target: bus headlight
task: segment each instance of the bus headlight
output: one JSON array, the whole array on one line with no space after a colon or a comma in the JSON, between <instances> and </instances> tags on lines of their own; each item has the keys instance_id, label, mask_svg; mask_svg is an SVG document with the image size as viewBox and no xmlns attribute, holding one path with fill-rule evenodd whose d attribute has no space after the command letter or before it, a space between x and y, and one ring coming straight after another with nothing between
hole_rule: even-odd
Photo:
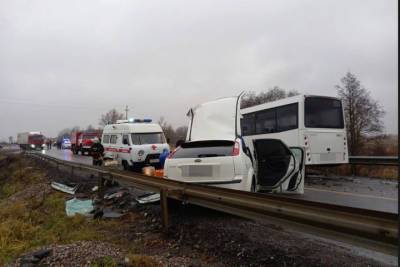
<instances>
[{"instance_id":1,"label":"bus headlight","mask_svg":"<svg viewBox=\"0 0 400 267\"><path fill-rule=\"evenodd\" d=\"M32 147L30 148L35 148L35 145L33 144L29 145Z\"/></svg>"},{"instance_id":2,"label":"bus headlight","mask_svg":"<svg viewBox=\"0 0 400 267\"><path fill-rule=\"evenodd\" d=\"M138 152L138 156L143 156L144 154L144 150L139 150Z\"/></svg>"}]
</instances>

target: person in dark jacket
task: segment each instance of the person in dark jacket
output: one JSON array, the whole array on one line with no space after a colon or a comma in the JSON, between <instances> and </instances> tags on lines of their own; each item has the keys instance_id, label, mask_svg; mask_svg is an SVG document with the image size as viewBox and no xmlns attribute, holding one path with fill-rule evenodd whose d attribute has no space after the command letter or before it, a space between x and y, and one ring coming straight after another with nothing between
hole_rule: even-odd
<instances>
[{"instance_id":1,"label":"person in dark jacket","mask_svg":"<svg viewBox=\"0 0 400 267\"><path fill-rule=\"evenodd\" d=\"M103 162L104 147L103 146L98 138L97 137L93 139L93 144L91 147L91 155L93 159L93 165L98 166L102 166Z\"/></svg>"}]
</instances>

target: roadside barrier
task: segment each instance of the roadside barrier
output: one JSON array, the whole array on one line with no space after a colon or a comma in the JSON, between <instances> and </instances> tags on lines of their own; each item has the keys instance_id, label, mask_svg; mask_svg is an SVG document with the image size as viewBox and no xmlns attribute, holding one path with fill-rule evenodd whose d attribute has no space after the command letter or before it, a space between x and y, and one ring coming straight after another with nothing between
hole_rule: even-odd
<instances>
[{"instance_id":1,"label":"roadside barrier","mask_svg":"<svg viewBox=\"0 0 400 267\"><path fill-rule=\"evenodd\" d=\"M25 153L27 155L56 165L58 170L61 166L69 167L72 176L76 170L88 172L96 174L99 180L99 194L102 195L104 191L103 185L108 180L113 180L123 184L154 192L160 192L160 200L163 226L166 231L169 225L168 198L172 198L178 200L265 223L293 230L347 243L392 255L397 255L398 247L398 215L390 213L322 203L290 198L283 195L261 194L195 184L179 182L157 177L146 176L141 174L92 166L60 160L43 154L35 153Z\"/></svg>"}]
</instances>

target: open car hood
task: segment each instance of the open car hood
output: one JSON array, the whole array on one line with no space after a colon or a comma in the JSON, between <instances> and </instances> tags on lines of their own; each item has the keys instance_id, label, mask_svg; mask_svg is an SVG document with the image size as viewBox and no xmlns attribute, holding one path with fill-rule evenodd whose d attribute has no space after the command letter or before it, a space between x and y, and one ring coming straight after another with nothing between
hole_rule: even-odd
<instances>
[{"instance_id":1,"label":"open car hood","mask_svg":"<svg viewBox=\"0 0 400 267\"><path fill-rule=\"evenodd\" d=\"M238 96L218 99L213 101L207 102L190 109L187 115L190 119L186 141L222 140L235 140L240 131L240 120L237 119L239 112L241 95Z\"/></svg>"}]
</instances>

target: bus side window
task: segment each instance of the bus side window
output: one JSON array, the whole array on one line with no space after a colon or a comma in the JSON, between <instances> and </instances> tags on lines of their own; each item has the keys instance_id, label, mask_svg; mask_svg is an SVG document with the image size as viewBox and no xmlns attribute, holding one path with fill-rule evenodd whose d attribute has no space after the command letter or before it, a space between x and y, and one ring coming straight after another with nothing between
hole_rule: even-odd
<instances>
[{"instance_id":1,"label":"bus side window","mask_svg":"<svg viewBox=\"0 0 400 267\"><path fill-rule=\"evenodd\" d=\"M260 134L271 133L276 132L276 113L275 109L269 109L267 110L263 110L256 113L256 119L255 128L256 134Z\"/></svg>"},{"instance_id":2,"label":"bus side window","mask_svg":"<svg viewBox=\"0 0 400 267\"><path fill-rule=\"evenodd\" d=\"M285 131L298 128L298 104L296 103L277 108L277 130L278 132Z\"/></svg>"},{"instance_id":3,"label":"bus side window","mask_svg":"<svg viewBox=\"0 0 400 267\"><path fill-rule=\"evenodd\" d=\"M103 142L104 144L108 144L110 141L110 135L104 135L103 138Z\"/></svg>"},{"instance_id":4,"label":"bus side window","mask_svg":"<svg viewBox=\"0 0 400 267\"><path fill-rule=\"evenodd\" d=\"M242 134L244 136L252 135L255 134L255 114L253 113L251 114L245 114L241 120Z\"/></svg>"}]
</instances>

